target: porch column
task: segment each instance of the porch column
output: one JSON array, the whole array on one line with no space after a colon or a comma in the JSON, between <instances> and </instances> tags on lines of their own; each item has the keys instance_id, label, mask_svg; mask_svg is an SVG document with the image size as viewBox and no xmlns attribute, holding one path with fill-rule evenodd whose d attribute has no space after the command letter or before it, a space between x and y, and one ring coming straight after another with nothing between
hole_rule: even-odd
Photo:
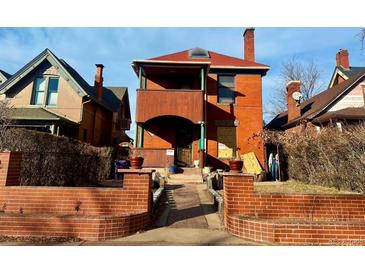
<instances>
[{"instance_id":1,"label":"porch column","mask_svg":"<svg viewBox=\"0 0 365 274\"><path fill-rule=\"evenodd\" d=\"M140 64L139 69L139 88L142 89L143 88L142 75L142 67Z\"/></svg>"},{"instance_id":2,"label":"porch column","mask_svg":"<svg viewBox=\"0 0 365 274\"><path fill-rule=\"evenodd\" d=\"M203 66L201 69L200 77L201 79L201 90L203 90L204 94L203 105L203 109L201 125L201 133L199 143L199 148L200 146L199 153L199 164L200 168L203 168L205 164L206 160L206 118L207 116L206 109L207 95L206 90L205 71Z\"/></svg>"},{"instance_id":3,"label":"porch column","mask_svg":"<svg viewBox=\"0 0 365 274\"><path fill-rule=\"evenodd\" d=\"M199 148L199 167L202 168L204 167L205 151L205 125L204 121L201 121L200 124L200 131Z\"/></svg>"},{"instance_id":4,"label":"porch column","mask_svg":"<svg viewBox=\"0 0 365 274\"><path fill-rule=\"evenodd\" d=\"M143 146L143 144L144 130L142 126L142 125L137 126L139 127L139 128L138 132L139 131L138 146L140 148L144 147Z\"/></svg>"},{"instance_id":5,"label":"porch column","mask_svg":"<svg viewBox=\"0 0 365 274\"><path fill-rule=\"evenodd\" d=\"M138 139L137 141L138 135L138 124L136 123L135 127L134 138L134 142L133 143L134 147L138 147L137 146L138 142L137 144Z\"/></svg>"},{"instance_id":6,"label":"porch column","mask_svg":"<svg viewBox=\"0 0 365 274\"><path fill-rule=\"evenodd\" d=\"M201 76L200 74L201 78L201 90L204 90L205 88L205 79L204 75L205 77L204 68L201 68Z\"/></svg>"}]
</instances>

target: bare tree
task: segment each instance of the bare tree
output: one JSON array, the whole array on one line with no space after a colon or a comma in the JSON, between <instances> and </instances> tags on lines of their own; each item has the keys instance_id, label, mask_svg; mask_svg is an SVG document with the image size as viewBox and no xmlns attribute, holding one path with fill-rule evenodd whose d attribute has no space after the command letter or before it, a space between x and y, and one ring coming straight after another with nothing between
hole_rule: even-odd
<instances>
[{"instance_id":1,"label":"bare tree","mask_svg":"<svg viewBox=\"0 0 365 274\"><path fill-rule=\"evenodd\" d=\"M294 80L301 80L301 92L303 96L303 100L307 100L316 94L320 90L321 86L321 79L320 72L317 65L312 61L308 63L300 62L293 58L287 62L282 64L280 73L279 78L276 84L275 93L271 101L272 108L269 114L275 115L283 111L287 110L287 94L286 85L289 81Z\"/></svg>"},{"instance_id":2,"label":"bare tree","mask_svg":"<svg viewBox=\"0 0 365 274\"><path fill-rule=\"evenodd\" d=\"M359 34L361 45L361 50L364 50L365 34L365 28L363 28L361 32Z\"/></svg>"}]
</instances>

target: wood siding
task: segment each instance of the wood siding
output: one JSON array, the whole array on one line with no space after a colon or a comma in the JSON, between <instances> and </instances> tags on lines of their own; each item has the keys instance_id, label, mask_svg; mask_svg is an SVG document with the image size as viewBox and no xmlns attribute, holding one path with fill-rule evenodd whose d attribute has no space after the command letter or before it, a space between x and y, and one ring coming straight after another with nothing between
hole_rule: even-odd
<instances>
[{"instance_id":1,"label":"wood siding","mask_svg":"<svg viewBox=\"0 0 365 274\"><path fill-rule=\"evenodd\" d=\"M191 121L195 124L203 120L203 108L204 110L203 101L203 91L199 90L147 90L137 90L137 98L136 121L138 123L143 123L153 118L163 116L177 116L185 118Z\"/></svg>"}]
</instances>

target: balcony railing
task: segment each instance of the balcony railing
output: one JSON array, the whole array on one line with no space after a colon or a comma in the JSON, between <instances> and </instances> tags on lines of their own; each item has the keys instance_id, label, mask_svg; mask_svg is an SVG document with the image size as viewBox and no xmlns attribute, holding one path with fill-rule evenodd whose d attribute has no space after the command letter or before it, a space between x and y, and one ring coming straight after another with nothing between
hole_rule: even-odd
<instances>
[{"instance_id":1,"label":"balcony railing","mask_svg":"<svg viewBox=\"0 0 365 274\"><path fill-rule=\"evenodd\" d=\"M141 90L137 90L137 99L136 122L143 123L153 118L161 116L177 116L185 118L195 123L203 120L203 112L204 108L203 105L204 99L202 90L187 90L179 89L173 90L169 89L165 90L139 89Z\"/></svg>"}]
</instances>

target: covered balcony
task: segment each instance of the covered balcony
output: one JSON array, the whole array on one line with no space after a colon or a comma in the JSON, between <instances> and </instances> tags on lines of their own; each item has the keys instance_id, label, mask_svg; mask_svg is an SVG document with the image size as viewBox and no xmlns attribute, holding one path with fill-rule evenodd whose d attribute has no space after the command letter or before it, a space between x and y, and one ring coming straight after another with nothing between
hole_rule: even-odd
<instances>
[{"instance_id":1,"label":"covered balcony","mask_svg":"<svg viewBox=\"0 0 365 274\"><path fill-rule=\"evenodd\" d=\"M170 63L164 64L144 61L144 63L138 63L138 70L140 82L140 89L137 90L137 98L136 123L143 123L156 117L165 116L177 116L185 118L196 124L204 120L204 97L205 81L207 68L207 64L203 63L182 63Z\"/></svg>"},{"instance_id":2,"label":"covered balcony","mask_svg":"<svg viewBox=\"0 0 365 274\"><path fill-rule=\"evenodd\" d=\"M204 120L204 94L202 90L190 90L175 89L162 90L140 89L137 92L137 98L136 121L138 123L144 123L153 118L163 116L179 116L187 119L196 124Z\"/></svg>"}]
</instances>

